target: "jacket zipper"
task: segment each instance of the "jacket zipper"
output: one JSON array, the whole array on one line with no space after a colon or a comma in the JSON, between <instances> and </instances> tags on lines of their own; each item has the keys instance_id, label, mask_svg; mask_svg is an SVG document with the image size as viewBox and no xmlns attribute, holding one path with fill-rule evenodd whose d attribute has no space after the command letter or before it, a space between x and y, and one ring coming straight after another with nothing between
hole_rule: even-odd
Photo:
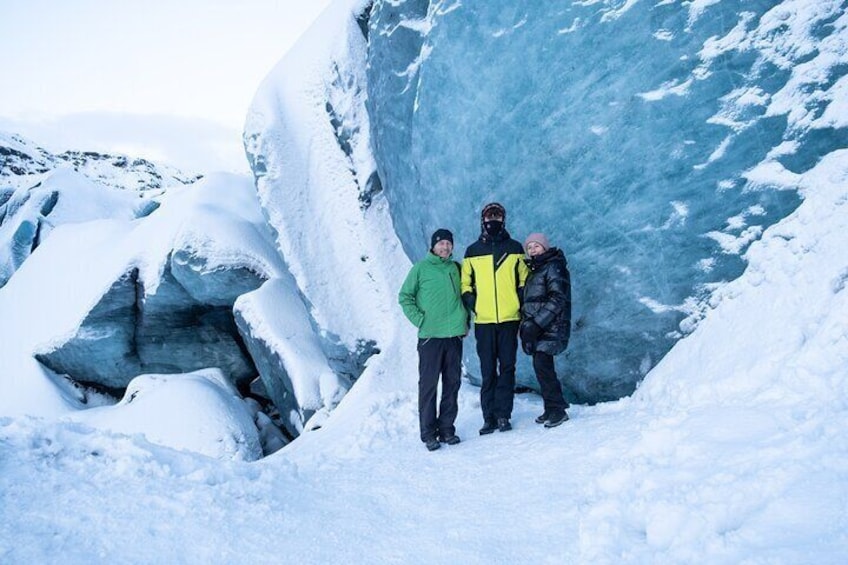
<instances>
[{"instance_id":1,"label":"jacket zipper","mask_svg":"<svg viewBox=\"0 0 848 565\"><path fill-rule=\"evenodd\" d=\"M451 289L454 296L457 294L457 288L452 276L452 272L456 272L456 268L453 260L449 260L446 264L450 267L447 273ZM461 303L461 297L460 300Z\"/></svg>"},{"instance_id":2,"label":"jacket zipper","mask_svg":"<svg viewBox=\"0 0 848 565\"><path fill-rule=\"evenodd\" d=\"M493 238L492 245L492 254L493 276L493 281L495 305L496 323L500 323L499 314L498 300L497 279L497 259L495 255L495 242Z\"/></svg>"},{"instance_id":3,"label":"jacket zipper","mask_svg":"<svg viewBox=\"0 0 848 565\"><path fill-rule=\"evenodd\" d=\"M451 271L449 269L448 274L448 276L450 283L452 291L455 293L457 292L456 286L453 280ZM451 264L451 268L455 271L456 271L456 269L453 264Z\"/></svg>"}]
</instances>

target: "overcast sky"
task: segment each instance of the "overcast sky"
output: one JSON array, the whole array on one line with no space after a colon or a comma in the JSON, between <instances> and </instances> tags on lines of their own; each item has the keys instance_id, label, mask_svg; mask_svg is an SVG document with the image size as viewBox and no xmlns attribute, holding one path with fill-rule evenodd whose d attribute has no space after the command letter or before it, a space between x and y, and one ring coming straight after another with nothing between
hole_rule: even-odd
<instances>
[{"instance_id":1,"label":"overcast sky","mask_svg":"<svg viewBox=\"0 0 848 565\"><path fill-rule=\"evenodd\" d=\"M118 151L165 161L188 170L247 170L240 137L246 111L261 80L332 0L148 0L144 2L108 0L0 0L0 51L4 59L0 75L0 129L21 134L53 151L68 149Z\"/></svg>"}]
</instances>

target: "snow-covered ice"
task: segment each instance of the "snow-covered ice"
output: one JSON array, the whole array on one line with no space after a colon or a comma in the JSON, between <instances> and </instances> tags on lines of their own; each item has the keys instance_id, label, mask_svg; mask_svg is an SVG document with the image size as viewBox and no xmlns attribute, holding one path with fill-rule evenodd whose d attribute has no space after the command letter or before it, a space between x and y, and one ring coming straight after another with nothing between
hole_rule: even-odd
<instances>
[{"instance_id":1,"label":"snow-covered ice","mask_svg":"<svg viewBox=\"0 0 848 565\"><path fill-rule=\"evenodd\" d=\"M418 439L415 333L395 305L397 288L411 261L402 253L385 198L377 193L366 207L358 197L373 164L354 150L346 154L317 101L332 94L342 115L364 120L350 85L363 78L355 67L336 68L353 82L335 83L319 73L275 96L271 77L256 99L266 115L250 114L247 141L263 163L258 198L277 238L249 237L249 254L237 245L243 230L204 240L202 228L189 238L222 259L248 260L271 281L235 302L250 327L275 350L304 349L291 371L327 375L326 339L354 347L357 338L372 337L380 347L341 402L325 378L309 383L304 394L336 408L280 451L254 462L257 432L242 434L256 415L236 401L227 379L213 369L177 376L143 375L133 382L123 403L82 410L85 397L37 364L29 353L76 329L82 317L124 271L131 256L153 287L175 238L183 207L164 205L144 220L110 219L57 227L0 292L0 563L249 563L258 561L452 563L843 563L848 552L848 304L848 152L833 151L799 174L773 159L745 171L751 181L798 191L802 201L795 211L753 238L744 255L748 267L738 279L715 289L697 327L674 346L628 399L592 406L572 406L570 422L549 431L532 422L543 406L533 393L517 395L512 431L480 437L479 389L463 381L457 430L464 442L428 453ZM303 66L341 59L346 40L356 41L354 13L364 3L339 0L306 38L336 38L319 53ZM691 2L688 22L704 18L716 1ZM829 124L847 124L843 105L831 104L824 116ZM638 2L602 2L616 17L625 18ZM274 293L296 285L304 301L278 300ZM292 110L293 130L275 121L279 109ZM751 207L728 222L737 227L761 211ZM287 328L272 315L295 312L298 323ZM793 10L814 8L813 0L782 2ZM692 211L673 204L674 220ZM200 198L177 190L168 199ZM285 207L285 195L299 198L297 206ZM845 12L830 25L844 27Z\"/></svg>"}]
</instances>

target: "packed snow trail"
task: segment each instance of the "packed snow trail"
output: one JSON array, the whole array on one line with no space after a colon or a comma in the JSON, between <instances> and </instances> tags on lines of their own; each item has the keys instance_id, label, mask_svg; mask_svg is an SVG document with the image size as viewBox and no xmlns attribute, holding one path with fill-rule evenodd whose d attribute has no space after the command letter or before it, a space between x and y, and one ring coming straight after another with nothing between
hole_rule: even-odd
<instances>
[{"instance_id":1,"label":"packed snow trail","mask_svg":"<svg viewBox=\"0 0 848 565\"><path fill-rule=\"evenodd\" d=\"M295 464L283 453L255 464L225 463L152 445L142 439L107 435L76 426L52 426L42 430L39 421L6 421L0 431L3 467L0 477L3 513L0 539L12 545L0 548L2 562L259 562L292 555L305 562L403 562L422 560L433 562L532 561L550 562L576 559L579 518L575 497L592 479L589 467L579 461L597 442L605 444L601 457L614 457L616 449L609 449L623 440L608 424L615 420L577 408L573 421L553 431L531 422L541 407L537 397L517 396L515 430L482 438L476 435L479 417L473 386L464 392L458 430L464 442L429 454L418 439L413 401L403 402L404 419L394 426L402 441L377 443L360 457L336 459L331 453ZM592 434L580 433L591 425Z\"/></svg>"},{"instance_id":2,"label":"packed snow trail","mask_svg":"<svg viewBox=\"0 0 848 565\"><path fill-rule=\"evenodd\" d=\"M813 552L819 563L837 563L847 546L844 489L832 491L834 476L848 477L848 463L832 457L833 441L844 447L847 440L834 433L848 422L831 422L809 430L794 430L790 415L767 413L754 407L747 414L709 413L691 415L698 427L683 413L663 417L637 408L630 402L571 409L572 420L550 431L532 422L541 409L540 399L532 394L517 396L513 431L481 437L477 389L464 383L457 429L464 442L430 453L419 443L414 396L400 394L386 410L372 415L386 426L352 454L343 448L301 456L292 448L255 463L227 463L150 444L139 437L113 436L74 425L5 419L0 425L0 561L7 563L142 563L240 563L295 559L304 562L576 563L641 562L668 559L679 562L802 561ZM726 427L740 428L740 436L726 435ZM830 519L829 533L820 529Z\"/></svg>"}]
</instances>

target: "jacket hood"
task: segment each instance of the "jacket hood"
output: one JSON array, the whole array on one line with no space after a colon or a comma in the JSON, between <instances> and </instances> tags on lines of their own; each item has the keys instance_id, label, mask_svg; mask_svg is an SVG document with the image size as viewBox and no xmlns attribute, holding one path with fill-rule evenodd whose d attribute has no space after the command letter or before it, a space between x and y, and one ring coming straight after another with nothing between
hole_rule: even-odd
<instances>
[{"instance_id":1,"label":"jacket hood","mask_svg":"<svg viewBox=\"0 0 848 565\"><path fill-rule=\"evenodd\" d=\"M541 254L534 257L526 257L525 262L531 270L535 270L547 263L554 260L561 259L567 267L567 260L562 250L556 247L552 247Z\"/></svg>"}]
</instances>

